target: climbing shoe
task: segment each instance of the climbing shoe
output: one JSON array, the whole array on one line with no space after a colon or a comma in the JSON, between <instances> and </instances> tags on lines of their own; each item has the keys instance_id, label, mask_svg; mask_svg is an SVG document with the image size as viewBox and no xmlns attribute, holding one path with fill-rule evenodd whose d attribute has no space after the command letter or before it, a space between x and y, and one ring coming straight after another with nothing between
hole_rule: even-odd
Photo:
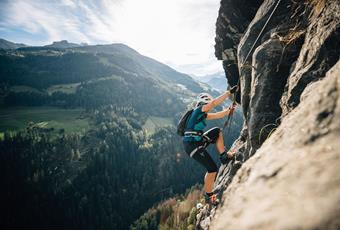
<instances>
[{"instance_id":1,"label":"climbing shoe","mask_svg":"<svg viewBox=\"0 0 340 230\"><path fill-rule=\"evenodd\" d=\"M217 196L217 194L213 193L207 194L209 193L205 193L204 197L205 199L205 203L208 204L213 205L217 205L219 204L219 200Z\"/></svg>"},{"instance_id":2,"label":"climbing shoe","mask_svg":"<svg viewBox=\"0 0 340 230\"><path fill-rule=\"evenodd\" d=\"M221 163L225 165L229 163L233 158L228 156L229 155L225 152L224 151L221 155L220 153L220 159Z\"/></svg>"},{"instance_id":3,"label":"climbing shoe","mask_svg":"<svg viewBox=\"0 0 340 230\"><path fill-rule=\"evenodd\" d=\"M243 162L244 161L244 157L242 153L238 152L235 154L234 153L234 158L236 162Z\"/></svg>"}]
</instances>

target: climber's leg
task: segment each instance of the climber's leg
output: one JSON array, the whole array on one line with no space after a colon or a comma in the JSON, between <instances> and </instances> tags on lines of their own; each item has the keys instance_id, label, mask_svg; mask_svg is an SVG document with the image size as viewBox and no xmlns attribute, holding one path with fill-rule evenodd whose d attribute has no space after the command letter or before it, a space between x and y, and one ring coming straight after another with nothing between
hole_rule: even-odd
<instances>
[{"instance_id":1,"label":"climber's leg","mask_svg":"<svg viewBox=\"0 0 340 230\"><path fill-rule=\"evenodd\" d=\"M217 173L218 172L210 172L212 173L207 172L205 175L204 180L204 188L206 193L212 193L215 180Z\"/></svg>"},{"instance_id":2,"label":"climber's leg","mask_svg":"<svg viewBox=\"0 0 340 230\"><path fill-rule=\"evenodd\" d=\"M192 157L194 159L207 169L207 172L204 178L204 188L206 192L207 193L211 193L213 190L214 183L216 178L216 175L218 170L217 166L209 154L205 149L202 149L202 150L194 154Z\"/></svg>"},{"instance_id":3,"label":"climber's leg","mask_svg":"<svg viewBox=\"0 0 340 230\"><path fill-rule=\"evenodd\" d=\"M203 136L208 143L215 143L216 145L217 151L221 154L225 152L226 150L225 148L223 134L221 129L217 127L216 127L214 128L213 128L204 133ZM228 155L230 158L232 155L231 151Z\"/></svg>"},{"instance_id":4,"label":"climber's leg","mask_svg":"<svg viewBox=\"0 0 340 230\"><path fill-rule=\"evenodd\" d=\"M195 160L203 166L207 171L207 172L204 178L204 188L206 193L205 195L208 199L208 201L213 194L214 193L212 193L218 169L217 165L216 164L208 153L205 148L207 145L207 143L203 141L199 141L201 142L184 142L184 145L186 153Z\"/></svg>"},{"instance_id":5,"label":"climber's leg","mask_svg":"<svg viewBox=\"0 0 340 230\"><path fill-rule=\"evenodd\" d=\"M216 141L216 146L217 150L220 154L224 152L225 151L225 147L224 142L223 135L222 131L220 131L218 137Z\"/></svg>"},{"instance_id":6,"label":"climber's leg","mask_svg":"<svg viewBox=\"0 0 340 230\"><path fill-rule=\"evenodd\" d=\"M224 143L224 140L222 131L221 131L218 138L216 142L216 146L217 150L220 154L223 154L226 150ZM234 156L234 152L230 150L227 153L226 151L227 156L231 158L232 157Z\"/></svg>"}]
</instances>

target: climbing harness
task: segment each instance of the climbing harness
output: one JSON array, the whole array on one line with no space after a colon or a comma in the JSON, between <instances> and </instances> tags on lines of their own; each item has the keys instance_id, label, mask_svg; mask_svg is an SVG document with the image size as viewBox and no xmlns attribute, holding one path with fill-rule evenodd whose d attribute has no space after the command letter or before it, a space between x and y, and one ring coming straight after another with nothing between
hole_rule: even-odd
<instances>
[{"instance_id":1,"label":"climbing harness","mask_svg":"<svg viewBox=\"0 0 340 230\"><path fill-rule=\"evenodd\" d=\"M184 134L184 136L188 137L195 136L202 136L203 132L204 131L185 131Z\"/></svg>"}]
</instances>

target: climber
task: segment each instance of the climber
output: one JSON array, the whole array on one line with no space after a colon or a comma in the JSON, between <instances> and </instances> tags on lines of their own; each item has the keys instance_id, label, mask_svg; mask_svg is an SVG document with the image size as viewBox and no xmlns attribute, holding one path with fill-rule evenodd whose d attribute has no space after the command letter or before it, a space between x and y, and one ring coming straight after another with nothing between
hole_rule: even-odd
<instances>
[{"instance_id":1,"label":"climber","mask_svg":"<svg viewBox=\"0 0 340 230\"><path fill-rule=\"evenodd\" d=\"M217 166L207 151L206 148L209 144L214 143L220 155L219 156L221 163L225 165L229 163L234 155L231 151L227 152L224 143L222 131L219 127L215 127L203 133L203 129L205 128L206 124L205 120L211 120L223 118L233 112L237 104L234 104L229 108L219 112L213 113L207 113L233 94L239 89L236 85L215 99L207 93L201 93L198 98L195 108L189 117L187 118L183 140L184 148L187 154L206 168L207 172L204 177L205 201L210 204L217 204L218 202L216 195L212 192L218 169Z\"/></svg>"}]
</instances>

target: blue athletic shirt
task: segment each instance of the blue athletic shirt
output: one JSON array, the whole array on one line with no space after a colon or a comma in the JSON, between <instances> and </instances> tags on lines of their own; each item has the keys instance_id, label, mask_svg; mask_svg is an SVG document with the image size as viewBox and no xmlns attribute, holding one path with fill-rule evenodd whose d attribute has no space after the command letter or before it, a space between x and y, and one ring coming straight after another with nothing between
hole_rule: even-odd
<instances>
[{"instance_id":1,"label":"blue athletic shirt","mask_svg":"<svg viewBox=\"0 0 340 230\"><path fill-rule=\"evenodd\" d=\"M206 126L206 121L205 123L206 117L206 113L202 111L202 107L204 106L200 106L196 108L195 108L187 122L185 131L203 131L203 130ZM183 141L190 142L201 141L202 137L200 136L184 136ZM203 116L204 116L204 120L203 118L201 121L199 121L202 117Z\"/></svg>"}]
</instances>

